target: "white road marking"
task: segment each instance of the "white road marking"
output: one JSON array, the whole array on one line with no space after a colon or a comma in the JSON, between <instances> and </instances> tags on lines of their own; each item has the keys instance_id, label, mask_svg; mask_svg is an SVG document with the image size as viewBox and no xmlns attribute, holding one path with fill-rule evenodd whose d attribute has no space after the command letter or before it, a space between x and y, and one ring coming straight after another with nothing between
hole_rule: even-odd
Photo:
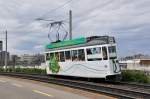
<instances>
[{"instance_id":1,"label":"white road marking","mask_svg":"<svg viewBox=\"0 0 150 99\"><path fill-rule=\"evenodd\" d=\"M22 85L15 83L14 83L11 85L18 87L24 87Z\"/></svg>"},{"instance_id":2,"label":"white road marking","mask_svg":"<svg viewBox=\"0 0 150 99\"><path fill-rule=\"evenodd\" d=\"M4 83L8 81L0 80L0 82Z\"/></svg>"},{"instance_id":3,"label":"white road marking","mask_svg":"<svg viewBox=\"0 0 150 99\"><path fill-rule=\"evenodd\" d=\"M55 97L53 95L49 94L36 90L32 90L33 92L44 95L50 97Z\"/></svg>"}]
</instances>

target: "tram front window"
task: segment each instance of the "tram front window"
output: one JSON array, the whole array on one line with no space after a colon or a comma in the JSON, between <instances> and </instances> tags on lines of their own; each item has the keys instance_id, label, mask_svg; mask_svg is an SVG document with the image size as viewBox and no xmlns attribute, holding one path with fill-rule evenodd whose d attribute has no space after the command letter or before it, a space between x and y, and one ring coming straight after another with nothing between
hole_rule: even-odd
<instances>
[{"instance_id":1,"label":"tram front window","mask_svg":"<svg viewBox=\"0 0 150 99\"><path fill-rule=\"evenodd\" d=\"M113 59L117 58L116 51L116 46L109 46L108 48L110 59Z\"/></svg>"},{"instance_id":2,"label":"tram front window","mask_svg":"<svg viewBox=\"0 0 150 99\"><path fill-rule=\"evenodd\" d=\"M103 60L107 60L108 58L107 52L107 48L106 47L102 47L103 59Z\"/></svg>"}]
</instances>

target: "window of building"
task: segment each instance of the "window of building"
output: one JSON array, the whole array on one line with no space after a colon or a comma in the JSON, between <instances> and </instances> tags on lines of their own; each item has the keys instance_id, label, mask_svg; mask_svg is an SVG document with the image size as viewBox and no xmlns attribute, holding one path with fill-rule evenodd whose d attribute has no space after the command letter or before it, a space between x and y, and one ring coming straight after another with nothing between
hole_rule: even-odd
<instances>
[{"instance_id":1,"label":"window of building","mask_svg":"<svg viewBox=\"0 0 150 99\"><path fill-rule=\"evenodd\" d=\"M94 48L89 48L85 51L87 51L87 60L89 61L102 60L101 49L100 47L96 47Z\"/></svg>"},{"instance_id":2,"label":"window of building","mask_svg":"<svg viewBox=\"0 0 150 99\"><path fill-rule=\"evenodd\" d=\"M78 61L78 54L77 50L73 50L72 53L72 61Z\"/></svg>"},{"instance_id":3,"label":"window of building","mask_svg":"<svg viewBox=\"0 0 150 99\"><path fill-rule=\"evenodd\" d=\"M85 56L84 49L79 49L78 52L78 57L79 61L85 61Z\"/></svg>"},{"instance_id":4,"label":"window of building","mask_svg":"<svg viewBox=\"0 0 150 99\"><path fill-rule=\"evenodd\" d=\"M107 52L107 48L106 47L102 47L103 59L103 60L107 60L108 58Z\"/></svg>"},{"instance_id":5,"label":"window of building","mask_svg":"<svg viewBox=\"0 0 150 99\"><path fill-rule=\"evenodd\" d=\"M71 52L69 51L65 51L65 59L67 60L71 60Z\"/></svg>"},{"instance_id":6,"label":"window of building","mask_svg":"<svg viewBox=\"0 0 150 99\"><path fill-rule=\"evenodd\" d=\"M66 61L65 60L64 52L60 52L60 61L62 62Z\"/></svg>"}]
</instances>

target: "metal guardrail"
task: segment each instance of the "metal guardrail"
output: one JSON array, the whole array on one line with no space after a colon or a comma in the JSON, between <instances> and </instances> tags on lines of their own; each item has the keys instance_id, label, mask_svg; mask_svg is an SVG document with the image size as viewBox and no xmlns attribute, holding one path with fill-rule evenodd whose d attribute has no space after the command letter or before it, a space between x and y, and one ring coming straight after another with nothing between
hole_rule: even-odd
<instances>
[{"instance_id":1,"label":"metal guardrail","mask_svg":"<svg viewBox=\"0 0 150 99\"><path fill-rule=\"evenodd\" d=\"M130 90L124 89L117 87L113 87L102 85L98 83L83 81L79 81L64 79L59 78L59 79L51 77L44 75L31 74L15 73L0 73L0 75L10 76L22 78L33 80L49 83L57 84L65 86L67 86L75 88L82 89L87 91L91 91L94 92L107 94L118 98L125 99L150 99L150 93L148 93L141 91L142 92L135 90ZM136 86L136 84L132 84L135 86ZM132 85L131 83L129 87ZM142 85L139 86L142 87ZM138 85L137 86L138 88Z\"/></svg>"}]
</instances>

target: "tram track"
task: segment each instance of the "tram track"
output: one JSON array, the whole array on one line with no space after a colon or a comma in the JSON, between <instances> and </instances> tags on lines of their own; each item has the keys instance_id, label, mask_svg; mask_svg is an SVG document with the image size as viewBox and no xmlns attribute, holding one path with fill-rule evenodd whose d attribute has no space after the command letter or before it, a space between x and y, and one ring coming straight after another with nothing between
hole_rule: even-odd
<instances>
[{"instance_id":1,"label":"tram track","mask_svg":"<svg viewBox=\"0 0 150 99\"><path fill-rule=\"evenodd\" d=\"M114 87L118 87L124 89L131 90L135 90L141 92L145 92L150 93L150 84L141 84L137 83L125 82L112 82L108 81L104 83L101 83L99 84L103 84L107 86Z\"/></svg>"},{"instance_id":2,"label":"tram track","mask_svg":"<svg viewBox=\"0 0 150 99\"><path fill-rule=\"evenodd\" d=\"M39 81L49 83L57 84L65 86L73 87L74 88L83 89L83 90L95 92L100 93L107 94L118 98L125 99L150 99L150 85L139 84L123 82L113 82L99 83L84 81L75 80L65 79L59 78L59 79L47 76L47 75L28 74L18 73L0 73L0 75L10 76L13 77L17 77L27 79Z\"/></svg>"}]
</instances>

